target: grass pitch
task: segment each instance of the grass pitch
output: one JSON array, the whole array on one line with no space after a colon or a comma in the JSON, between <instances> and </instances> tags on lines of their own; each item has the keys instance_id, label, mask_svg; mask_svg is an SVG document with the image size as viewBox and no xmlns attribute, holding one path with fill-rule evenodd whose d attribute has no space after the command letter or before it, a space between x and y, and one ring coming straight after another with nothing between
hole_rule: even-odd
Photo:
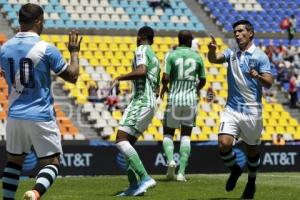
<instances>
[{"instance_id":1,"label":"grass pitch","mask_svg":"<svg viewBox=\"0 0 300 200\"><path fill-rule=\"evenodd\" d=\"M160 200L210 200L233 199L239 199L242 193L246 183L247 176L245 172L239 180L237 186L233 192L225 192L224 186L228 175L222 174L216 174L206 175L208 174L190 175L187 176L188 181L184 183L173 181L166 181L164 176L153 176L157 182L157 186L153 189L149 189L145 195L141 197L115 197L114 195L127 187L127 180L125 176L108 176L86 177L68 177L58 178L54 185L46 194L42 199L45 200L113 200L123 198L127 199ZM268 200L279 200L283 199L290 200L300 200L300 173L260 173L257 179L257 190L255 199ZM31 188L34 183L33 179L22 180L19 187L16 198L17 200L22 199L22 196L25 191Z\"/></svg>"}]
</instances>

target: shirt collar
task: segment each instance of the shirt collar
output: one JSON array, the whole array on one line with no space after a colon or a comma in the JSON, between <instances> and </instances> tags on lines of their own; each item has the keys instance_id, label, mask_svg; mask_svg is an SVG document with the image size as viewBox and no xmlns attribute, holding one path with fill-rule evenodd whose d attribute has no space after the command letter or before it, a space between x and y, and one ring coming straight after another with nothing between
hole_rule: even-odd
<instances>
[{"instance_id":1,"label":"shirt collar","mask_svg":"<svg viewBox=\"0 0 300 200\"><path fill-rule=\"evenodd\" d=\"M243 52L245 53L248 52L246 53L253 54L256 47L254 43L252 43L252 45L245 51ZM240 53L244 53L240 50L238 52Z\"/></svg>"},{"instance_id":2,"label":"shirt collar","mask_svg":"<svg viewBox=\"0 0 300 200\"><path fill-rule=\"evenodd\" d=\"M36 33L32 32L18 32L15 37L38 37L40 36Z\"/></svg>"}]
</instances>

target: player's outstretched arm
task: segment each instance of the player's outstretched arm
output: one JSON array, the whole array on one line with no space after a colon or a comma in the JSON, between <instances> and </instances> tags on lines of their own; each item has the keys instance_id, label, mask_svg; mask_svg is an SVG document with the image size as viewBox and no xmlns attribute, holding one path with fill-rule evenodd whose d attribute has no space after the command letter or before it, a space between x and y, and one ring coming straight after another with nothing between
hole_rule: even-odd
<instances>
[{"instance_id":1,"label":"player's outstretched arm","mask_svg":"<svg viewBox=\"0 0 300 200\"><path fill-rule=\"evenodd\" d=\"M112 81L109 91L111 91L115 86L119 84L119 81L130 80L134 80L140 78L144 76L146 76L147 72L147 68L146 65L140 64L142 65L140 65L133 71L127 74L123 75L121 75L117 77Z\"/></svg>"},{"instance_id":2,"label":"player's outstretched arm","mask_svg":"<svg viewBox=\"0 0 300 200\"><path fill-rule=\"evenodd\" d=\"M217 53L216 52L217 45L216 42L215 38L211 35L210 34L211 40L211 41L208 46L209 51L208 52L208 58L209 62L213 63L220 64L225 62L225 56L223 54Z\"/></svg>"},{"instance_id":3,"label":"player's outstretched arm","mask_svg":"<svg viewBox=\"0 0 300 200\"><path fill-rule=\"evenodd\" d=\"M140 65L133 71L127 74L118 76L116 79L119 81L130 80L134 80L140 78L144 76L146 76L147 72L147 68L146 65L142 64Z\"/></svg>"},{"instance_id":4,"label":"player's outstretched arm","mask_svg":"<svg viewBox=\"0 0 300 200\"><path fill-rule=\"evenodd\" d=\"M68 49L70 53L70 63L66 70L60 75L63 79L72 83L76 83L77 80L79 75L79 56L80 46L82 39L82 37L79 37L79 35L78 31L73 30L73 31L69 33L69 36Z\"/></svg>"}]
</instances>

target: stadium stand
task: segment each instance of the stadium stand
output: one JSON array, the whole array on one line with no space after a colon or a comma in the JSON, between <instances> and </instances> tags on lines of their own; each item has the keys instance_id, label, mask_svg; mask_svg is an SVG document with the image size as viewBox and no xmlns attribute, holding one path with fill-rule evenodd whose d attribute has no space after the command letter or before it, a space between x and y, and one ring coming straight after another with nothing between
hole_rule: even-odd
<instances>
[{"instance_id":1,"label":"stadium stand","mask_svg":"<svg viewBox=\"0 0 300 200\"><path fill-rule=\"evenodd\" d=\"M118 123L122 116L123 110L130 98L131 85L127 82L120 83L119 105L110 112L106 104L107 89L111 80L120 74L131 71L131 62L136 45L136 38L131 36L95 35L84 35L80 56L80 76L76 85L64 82L58 77L56 81L63 83L63 88L76 105L82 106L82 113L99 135L111 141L115 140ZM163 10L159 8L154 9L148 6L147 1L138 0L134 1L102 0L34 0L30 2L41 4L45 10L45 29L64 29L77 28L82 30L87 29L119 29L123 30L128 29L135 30L144 25L154 26L156 30L172 30L177 31L184 28L196 31L205 31L203 24L195 17L184 1L176 0L171 1L171 9L167 8ZM294 13L295 7L300 2L292 1L274 1L270 2L266 0L223 0L219 1L199 0L198 2L204 4L213 17L218 20L217 24L221 25L227 32L232 30L231 23L240 18L247 18L255 23L255 29L260 32L280 32L278 23L282 17ZM213 65L205 58L205 63L207 74L207 84L201 93L198 115L196 121L197 127L193 128L192 141L203 141L216 140L218 131L219 115L225 104L227 96L226 66L220 65ZM271 141L274 134L282 133L286 139L300 139L300 123L295 119L278 103L270 103L263 98L264 109L263 113L264 127L264 133L262 139L266 141ZM162 129L163 112L166 107L166 99L159 103L159 108L150 126L140 140L154 140L159 141L163 140ZM79 133L78 129L66 115L58 104L55 108L62 133L64 139L84 139L84 133ZM14 29L18 27L17 12L22 4L28 2L21 0L0 0L1 11ZM177 43L175 37L157 36L154 42L153 48L162 63L165 54ZM0 138L4 139L5 126L7 107L7 86L4 80L0 78ZM66 44L68 40L68 35L60 34L43 34L42 39L56 45L68 61L69 55ZM208 50L207 45L210 40L209 36L198 38L202 57L206 58ZM282 43L287 46L287 40L279 39L258 39L254 42L268 46L271 42L276 46ZM92 85L98 88L97 102L89 102L89 89ZM211 103L206 102L206 90L211 87L215 93L215 101ZM218 50L225 50L227 46L222 38L217 38ZM293 40L293 45L300 45L300 40ZM179 139L179 130L176 130L175 139ZM268 12L272 13L272 18L265 16ZM7 38L0 36L0 43ZM270 31L269 27L275 28ZM286 12L282 12L286 8Z\"/></svg>"},{"instance_id":2,"label":"stadium stand","mask_svg":"<svg viewBox=\"0 0 300 200\"><path fill-rule=\"evenodd\" d=\"M153 9L148 5L147 1L136 1L124 0L120 1L116 0L103 0L99 1L95 0L87 1L89 0L34 0L30 3L36 3L41 5L45 11L45 28L59 28L96 29L135 29L144 25L155 26L157 30L170 30L187 29L200 31L205 29L203 25L192 13L187 7L183 1L179 0L175 0L171 2L171 7L164 10L160 8ZM6 14L6 18L10 21L13 28L18 28L17 13L22 3L27 3L27 1L19 0L1 0L0 4L2 11Z\"/></svg>"},{"instance_id":3,"label":"stadium stand","mask_svg":"<svg viewBox=\"0 0 300 200\"><path fill-rule=\"evenodd\" d=\"M240 19L247 19L254 23L255 30L258 32L262 32L267 33L273 32L277 33L282 31L279 26L280 21L284 18L295 14L298 21L299 21L299 16L295 13L300 4L300 2L296 0L285 1L283 0L278 1L260 0L198 0L198 2L204 5L206 11L210 12L212 18L214 18L217 20L216 24L221 25L225 31L231 32L232 28L232 23ZM300 25L298 24L296 29L300 29Z\"/></svg>"},{"instance_id":4,"label":"stadium stand","mask_svg":"<svg viewBox=\"0 0 300 200\"><path fill-rule=\"evenodd\" d=\"M104 137L109 137L109 140L114 140L116 135L117 126L122 114L122 109L115 109L112 113L108 112L105 102L92 103L88 101L88 89L90 85L97 85L101 92L108 88L108 83L116 76L130 71L131 61L135 47L134 37L124 36L125 37L115 36L91 36L85 35L83 41L83 48L81 54L81 69L79 81L75 85L67 83L64 84L64 89L69 92L69 96L75 99L75 103L83 105L83 113L87 115L88 120L99 133ZM192 141L199 141L216 140L216 134L218 133L219 115L225 103L227 95L226 68L222 65L212 65L205 59L205 63L207 71L207 84L201 94L199 113L196 120L197 128L193 128ZM292 138L296 139L300 137L300 127L296 119L293 119L288 112L283 109L282 105L276 103L270 104L263 100L265 109L263 114L264 122L264 133L261 139L270 141L275 133L283 133L286 138ZM151 124L144 135L140 140L162 140L162 126L163 112L166 106L166 99L159 104L159 108ZM162 64L164 55L173 45L176 45L176 38L170 37L155 37L153 48L156 52ZM66 41L67 35L43 35L42 38L57 45L64 55L68 55L66 52ZM201 46L200 51L205 58L208 50L207 45L211 38L197 38ZM216 99L215 103L209 103L205 100L207 88L213 88L216 94ZM127 94L130 90L130 86L126 81L120 84L121 96ZM219 50L223 50L227 48L221 38L217 38L219 46ZM176 131L175 138L179 139L179 131ZM99 99L106 96L100 94Z\"/></svg>"}]
</instances>

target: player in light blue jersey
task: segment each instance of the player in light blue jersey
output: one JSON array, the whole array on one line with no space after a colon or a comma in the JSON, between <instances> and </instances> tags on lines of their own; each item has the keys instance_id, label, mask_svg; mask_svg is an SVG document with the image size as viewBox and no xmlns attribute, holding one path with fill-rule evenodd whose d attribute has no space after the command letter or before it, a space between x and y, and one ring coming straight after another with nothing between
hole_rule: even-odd
<instances>
[{"instance_id":1,"label":"player in light blue jersey","mask_svg":"<svg viewBox=\"0 0 300 200\"><path fill-rule=\"evenodd\" d=\"M9 105L6 132L6 137L7 163L3 173L3 200L13 200L17 189L22 167L25 157L30 151L32 145L37 155L42 168L38 173L36 182L33 188L24 194L24 200L37 200L45 193L55 180L58 174L59 164L59 157L62 152L60 131L56 122L51 89L51 71L65 80L75 84L79 74L79 64L78 55L80 48L81 38L78 37L78 32L72 31L69 35L69 39L68 48L71 55L71 60L69 65L65 62L57 48L41 40L39 36L42 32L44 23L43 10L39 5L29 3L22 6L19 12L20 31L11 39L2 46L0 54L0 62L4 75L9 87Z\"/></svg>"},{"instance_id":2,"label":"player in light blue jersey","mask_svg":"<svg viewBox=\"0 0 300 200\"><path fill-rule=\"evenodd\" d=\"M246 143L248 175L248 181L242 195L242 199L253 199L256 188L255 184L257 171L260 164L260 159L258 147L263 127L262 122L262 108L261 104L262 92L262 87L270 88L272 84L273 80L269 61L267 56L258 48L253 44L254 30L253 26L248 20L241 20L233 24L234 34L238 49L229 49L222 53L216 53L216 42L213 36L209 46L208 58L211 63L228 63L227 77L228 85L228 97L225 109L221 116L218 141L221 157L227 166L230 168L231 172L226 184L226 190L230 191L234 189L237 181L242 172L241 167L237 164L236 155L232 148L235 138L241 138Z\"/></svg>"}]
</instances>

